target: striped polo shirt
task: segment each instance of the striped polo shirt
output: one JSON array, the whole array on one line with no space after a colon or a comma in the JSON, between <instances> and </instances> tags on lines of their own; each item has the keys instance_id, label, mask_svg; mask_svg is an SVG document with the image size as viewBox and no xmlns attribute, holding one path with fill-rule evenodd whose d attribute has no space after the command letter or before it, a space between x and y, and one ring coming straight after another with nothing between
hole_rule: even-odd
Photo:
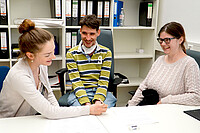
<instances>
[{"instance_id":1,"label":"striped polo shirt","mask_svg":"<svg viewBox=\"0 0 200 133\"><path fill-rule=\"evenodd\" d=\"M109 80L111 65L111 61L112 55L111 51L107 48L101 45L96 42L96 49L92 56L90 57L89 55L85 54L81 47L82 43L82 41L81 41L78 46L75 47L71 49L67 52L67 67L69 71L69 77L72 83L72 88L75 92L75 94L78 99L80 104L83 104L87 102L90 102L88 97L87 96L86 89L97 88L97 90L92 101L97 100L100 98L103 102L104 101L106 97Z\"/></svg>"}]
</instances>

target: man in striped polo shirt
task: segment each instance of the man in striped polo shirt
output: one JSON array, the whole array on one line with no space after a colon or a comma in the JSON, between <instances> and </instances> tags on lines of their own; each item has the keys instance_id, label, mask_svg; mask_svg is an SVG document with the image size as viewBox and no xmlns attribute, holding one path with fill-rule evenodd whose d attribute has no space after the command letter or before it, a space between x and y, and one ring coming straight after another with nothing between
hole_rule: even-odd
<instances>
[{"instance_id":1,"label":"man in striped polo shirt","mask_svg":"<svg viewBox=\"0 0 200 133\"><path fill-rule=\"evenodd\" d=\"M80 21L81 29L80 27L81 40L78 46L70 49L67 53L67 67L69 71L69 77L72 83L73 92L71 91L67 100L68 106L76 106L96 104L103 104L103 102L109 106L107 107L112 107L116 104L116 99L111 92L107 92L109 80L111 65L111 61L112 55L111 51L107 48L99 44L96 40L100 33L99 24L100 26L100 20L97 19L96 15L87 15Z\"/></svg>"}]
</instances>

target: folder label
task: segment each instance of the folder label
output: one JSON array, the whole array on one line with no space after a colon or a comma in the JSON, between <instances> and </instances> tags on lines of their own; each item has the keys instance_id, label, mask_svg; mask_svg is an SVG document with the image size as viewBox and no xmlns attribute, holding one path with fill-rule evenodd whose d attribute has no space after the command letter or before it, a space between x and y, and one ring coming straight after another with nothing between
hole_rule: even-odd
<instances>
[{"instance_id":1,"label":"folder label","mask_svg":"<svg viewBox=\"0 0 200 133\"><path fill-rule=\"evenodd\" d=\"M98 1L98 11L97 16L98 18L102 18L102 15L103 3L102 1Z\"/></svg>"},{"instance_id":2,"label":"folder label","mask_svg":"<svg viewBox=\"0 0 200 133\"><path fill-rule=\"evenodd\" d=\"M117 2L114 2L114 15L117 15Z\"/></svg>"},{"instance_id":3,"label":"folder label","mask_svg":"<svg viewBox=\"0 0 200 133\"><path fill-rule=\"evenodd\" d=\"M61 5L60 0L56 0L55 5L56 13L56 17L61 17Z\"/></svg>"},{"instance_id":4,"label":"folder label","mask_svg":"<svg viewBox=\"0 0 200 133\"><path fill-rule=\"evenodd\" d=\"M66 49L70 49L71 47L71 32L66 32Z\"/></svg>"},{"instance_id":5,"label":"folder label","mask_svg":"<svg viewBox=\"0 0 200 133\"><path fill-rule=\"evenodd\" d=\"M150 19L152 18L152 3L148 3L148 7L147 18Z\"/></svg>"},{"instance_id":6,"label":"folder label","mask_svg":"<svg viewBox=\"0 0 200 133\"><path fill-rule=\"evenodd\" d=\"M71 0L66 0L66 10L65 11L66 17L71 17Z\"/></svg>"},{"instance_id":7,"label":"folder label","mask_svg":"<svg viewBox=\"0 0 200 133\"><path fill-rule=\"evenodd\" d=\"M7 39L6 35L6 32L1 32L1 50L7 50L7 42L6 37Z\"/></svg>"},{"instance_id":8,"label":"folder label","mask_svg":"<svg viewBox=\"0 0 200 133\"><path fill-rule=\"evenodd\" d=\"M113 26L115 26L116 28L117 24L117 18L118 20L117 15L117 2L114 2L114 13Z\"/></svg>"},{"instance_id":9,"label":"folder label","mask_svg":"<svg viewBox=\"0 0 200 133\"><path fill-rule=\"evenodd\" d=\"M6 16L6 0L1 0L1 16Z\"/></svg>"},{"instance_id":10,"label":"folder label","mask_svg":"<svg viewBox=\"0 0 200 133\"><path fill-rule=\"evenodd\" d=\"M72 32L72 48L76 46L77 44L77 32Z\"/></svg>"},{"instance_id":11,"label":"folder label","mask_svg":"<svg viewBox=\"0 0 200 133\"><path fill-rule=\"evenodd\" d=\"M93 13L92 14L93 8L93 1L88 1L87 14L88 15L92 15Z\"/></svg>"},{"instance_id":12,"label":"folder label","mask_svg":"<svg viewBox=\"0 0 200 133\"><path fill-rule=\"evenodd\" d=\"M76 17L77 19L78 15L78 0L74 0L73 3L73 10L72 17Z\"/></svg>"},{"instance_id":13,"label":"folder label","mask_svg":"<svg viewBox=\"0 0 200 133\"><path fill-rule=\"evenodd\" d=\"M86 1L84 1L82 0L81 3L81 17L85 17L86 15Z\"/></svg>"},{"instance_id":14,"label":"folder label","mask_svg":"<svg viewBox=\"0 0 200 133\"><path fill-rule=\"evenodd\" d=\"M110 11L109 6L109 1L106 1L105 3L104 14L104 18L109 18L109 9Z\"/></svg>"}]
</instances>

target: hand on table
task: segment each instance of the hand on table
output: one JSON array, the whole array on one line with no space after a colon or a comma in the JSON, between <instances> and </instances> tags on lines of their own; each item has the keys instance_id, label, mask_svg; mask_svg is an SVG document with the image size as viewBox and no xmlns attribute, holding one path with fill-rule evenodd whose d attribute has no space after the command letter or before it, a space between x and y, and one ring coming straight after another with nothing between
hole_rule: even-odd
<instances>
[{"instance_id":1,"label":"hand on table","mask_svg":"<svg viewBox=\"0 0 200 133\"><path fill-rule=\"evenodd\" d=\"M93 103L90 107L90 114L93 115L100 115L104 112L106 112L108 105L104 104L99 103L101 104L98 103L100 102L96 103L96 101L94 105Z\"/></svg>"}]
</instances>

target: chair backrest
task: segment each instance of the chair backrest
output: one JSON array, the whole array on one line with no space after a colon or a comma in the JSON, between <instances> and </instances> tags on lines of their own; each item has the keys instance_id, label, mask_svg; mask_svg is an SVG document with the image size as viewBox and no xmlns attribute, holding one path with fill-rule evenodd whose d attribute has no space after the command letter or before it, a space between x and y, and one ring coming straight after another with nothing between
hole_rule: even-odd
<instances>
[{"instance_id":1,"label":"chair backrest","mask_svg":"<svg viewBox=\"0 0 200 133\"><path fill-rule=\"evenodd\" d=\"M112 31L110 30L105 29L101 29L101 32L97 39L97 42L102 45L110 49L112 53L112 62L111 67L110 78L109 85L112 81L113 83L114 77L114 55L113 42ZM80 30L78 30L77 42L79 43L81 40Z\"/></svg>"},{"instance_id":2,"label":"chair backrest","mask_svg":"<svg viewBox=\"0 0 200 133\"><path fill-rule=\"evenodd\" d=\"M198 51L191 50L187 49L186 51L187 55L188 55L194 58L197 63L198 63L200 69L200 52Z\"/></svg>"},{"instance_id":3,"label":"chair backrest","mask_svg":"<svg viewBox=\"0 0 200 133\"><path fill-rule=\"evenodd\" d=\"M0 66L0 93L2 88L3 82L10 68L7 66Z\"/></svg>"}]
</instances>

